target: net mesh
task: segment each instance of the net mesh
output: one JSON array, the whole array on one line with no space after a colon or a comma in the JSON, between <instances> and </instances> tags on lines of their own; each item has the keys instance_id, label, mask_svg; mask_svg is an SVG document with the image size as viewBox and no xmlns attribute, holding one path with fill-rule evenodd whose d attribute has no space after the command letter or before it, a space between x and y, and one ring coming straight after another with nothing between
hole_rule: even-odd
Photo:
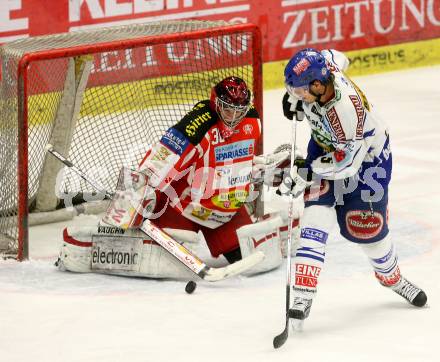
<instances>
[{"instance_id":1,"label":"net mesh","mask_svg":"<svg viewBox=\"0 0 440 362\"><path fill-rule=\"evenodd\" d=\"M57 49L77 49L82 56L74 58L77 66L91 60L91 69L84 92L78 117L74 123L68 158L78 167L101 183L106 190L113 191L121 166L135 167L139 163L149 146L159 140L164 131L176 122L198 101L209 98L211 87L223 78L232 74L243 78L251 89L254 83L252 49L252 34L248 32L211 36L201 36L193 40L182 38L172 42L157 42L157 38L165 34L184 33L228 25L223 22L189 21L178 21L143 24L24 39L0 47L2 74L0 91L0 253L11 255L17 254L18 242L18 221L17 151L22 145L18 137L18 103L17 70L20 59L27 53ZM46 157L45 147L54 131L54 122L61 103L69 66L69 57L63 56L61 51L61 56L31 62L27 68L28 80L25 85L27 94L28 148L28 205L32 211L40 189ZM58 174L54 193L68 206L77 195L94 200L103 195L93 195L94 189L66 168ZM90 53L84 56L84 49L101 43L108 43L108 50ZM133 45L129 40L141 38L146 40ZM64 125L67 134L70 125Z\"/></svg>"}]
</instances>

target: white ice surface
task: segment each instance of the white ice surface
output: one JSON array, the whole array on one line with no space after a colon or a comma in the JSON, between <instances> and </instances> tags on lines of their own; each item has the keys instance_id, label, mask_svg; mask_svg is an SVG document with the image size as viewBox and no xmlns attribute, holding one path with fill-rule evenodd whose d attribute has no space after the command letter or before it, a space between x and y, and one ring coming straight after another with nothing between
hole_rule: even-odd
<instances>
[{"instance_id":1,"label":"white ice surface","mask_svg":"<svg viewBox=\"0 0 440 362\"><path fill-rule=\"evenodd\" d=\"M438 190L440 175L439 147L440 133L440 66L419 69L357 78L357 83L381 112L390 126L394 165L394 171L390 194L390 221L391 235L398 248L402 273L424 289L428 296L428 307L421 309L414 308L398 296L382 287L375 281L366 258L356 246L344 240L335 233L329 240L325 269L320 280L319 291L302 333L292 334L281 349L273 350L271 339L284 328L285 288L285 268L253 278L240 277L217 283L199 282L194 295L184 293L185 282L137 279L91 274L60 273L53 265L58 251L61 231L66 222L31 228L31 260L27 262L0 261L0 361L91 361L157 362L162 361L369 361L424 361L438 361L440 278L439 224L440 198ZM290 123L283 119L281 107L282 90L267 91L264 96L265 148L267 153L281 142L289 142ZM299 125L299 145L306 145L308 130L305 121ZM93 217L79 217L68 223L77 225L95 221ZM206 251L201 248L200 255L208 259ZM223 260L211 261L220 265Z\"/></svg>"}]
</instances>

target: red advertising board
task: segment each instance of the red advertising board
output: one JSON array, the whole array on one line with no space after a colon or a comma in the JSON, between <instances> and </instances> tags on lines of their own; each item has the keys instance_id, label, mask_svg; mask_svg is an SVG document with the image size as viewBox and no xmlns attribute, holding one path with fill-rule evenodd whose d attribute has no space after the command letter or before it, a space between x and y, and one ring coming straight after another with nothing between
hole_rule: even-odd
<instances>
[{"instance_id":1,"label":"red advertising board","mask_svg":"<svg viewBox=\"0 0 440 362\"><path fill-rule=\"evenodd\" d=\"M440 37L440 0L273 0L2 0L0 4L0 43L23 37L64 32L136 22L185 19L225 20L239 22L251 22L259 25L263 33L264 58L265 62L287 59L299 48L310 47L323 48L332 47L342 50L354 50Z\"/></svg>"}]
</instances>

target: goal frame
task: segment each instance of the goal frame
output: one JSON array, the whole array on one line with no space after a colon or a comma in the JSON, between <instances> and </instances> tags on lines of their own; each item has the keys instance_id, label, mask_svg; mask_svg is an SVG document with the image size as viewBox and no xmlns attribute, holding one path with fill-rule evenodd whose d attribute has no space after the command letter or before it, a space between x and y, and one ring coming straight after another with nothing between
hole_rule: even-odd
<instances>
[{"instance_id":1,"label":"goal frame","mask_svg":"<svg viewBox=\"0 0 440 362\"><path fill-rule=\"evenodd\" d=\"M133 47L157 45L188 40L195 40L201 37L211 37L230 35L239 32L247 32L251 33L253 46L251 50L253 57L253 83L254 105L260 116L261 123L263 126L263 96L261 32L255 24L247 23L243 24L229 25L156 36L148 36L127 40L92 44L55 49L43 50L24 54L19 61L17 70L18 122L18 153L17 160L18 206L17 214L18 244L17 260L22 261L29 258L29 235L28 156L28 91L27 87L29 66L32 62L37 61L78 56L107 51L117 51ZM256 149L257 154L263 152L263 145L262 140Z\"/></svg>"}]
</instances>

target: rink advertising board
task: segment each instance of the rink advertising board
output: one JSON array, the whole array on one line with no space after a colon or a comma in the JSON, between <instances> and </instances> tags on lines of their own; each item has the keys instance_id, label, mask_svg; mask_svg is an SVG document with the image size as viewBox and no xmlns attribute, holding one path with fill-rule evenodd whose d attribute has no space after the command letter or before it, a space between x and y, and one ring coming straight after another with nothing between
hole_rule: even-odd
<instances>
[{"instance_id":1,"label":"rink advertising board","mask_svg":"<svg viewBox=\"0 0 440 362\"><path fill-rule=\"evenodd\" d=\"M298 49L306 47L326 48L330 47L349 52L353 65L353 74L362 74L411 66L433 64L438 62L439 44L435 39L440 37L440 0L270 0L68 0L8 0L0 2L0 43L24 37L89 29L114 25L163 20L191 19L222 20L237 22L251 22L259 26L263 34L263 48L265 68L265 85L269 87L281 86L282 69L286 60ZM406 44L421 41L431 41L420 45L410 47ZM47 6L50 1L55 6Z\"/></svg>"}]
</instances>

